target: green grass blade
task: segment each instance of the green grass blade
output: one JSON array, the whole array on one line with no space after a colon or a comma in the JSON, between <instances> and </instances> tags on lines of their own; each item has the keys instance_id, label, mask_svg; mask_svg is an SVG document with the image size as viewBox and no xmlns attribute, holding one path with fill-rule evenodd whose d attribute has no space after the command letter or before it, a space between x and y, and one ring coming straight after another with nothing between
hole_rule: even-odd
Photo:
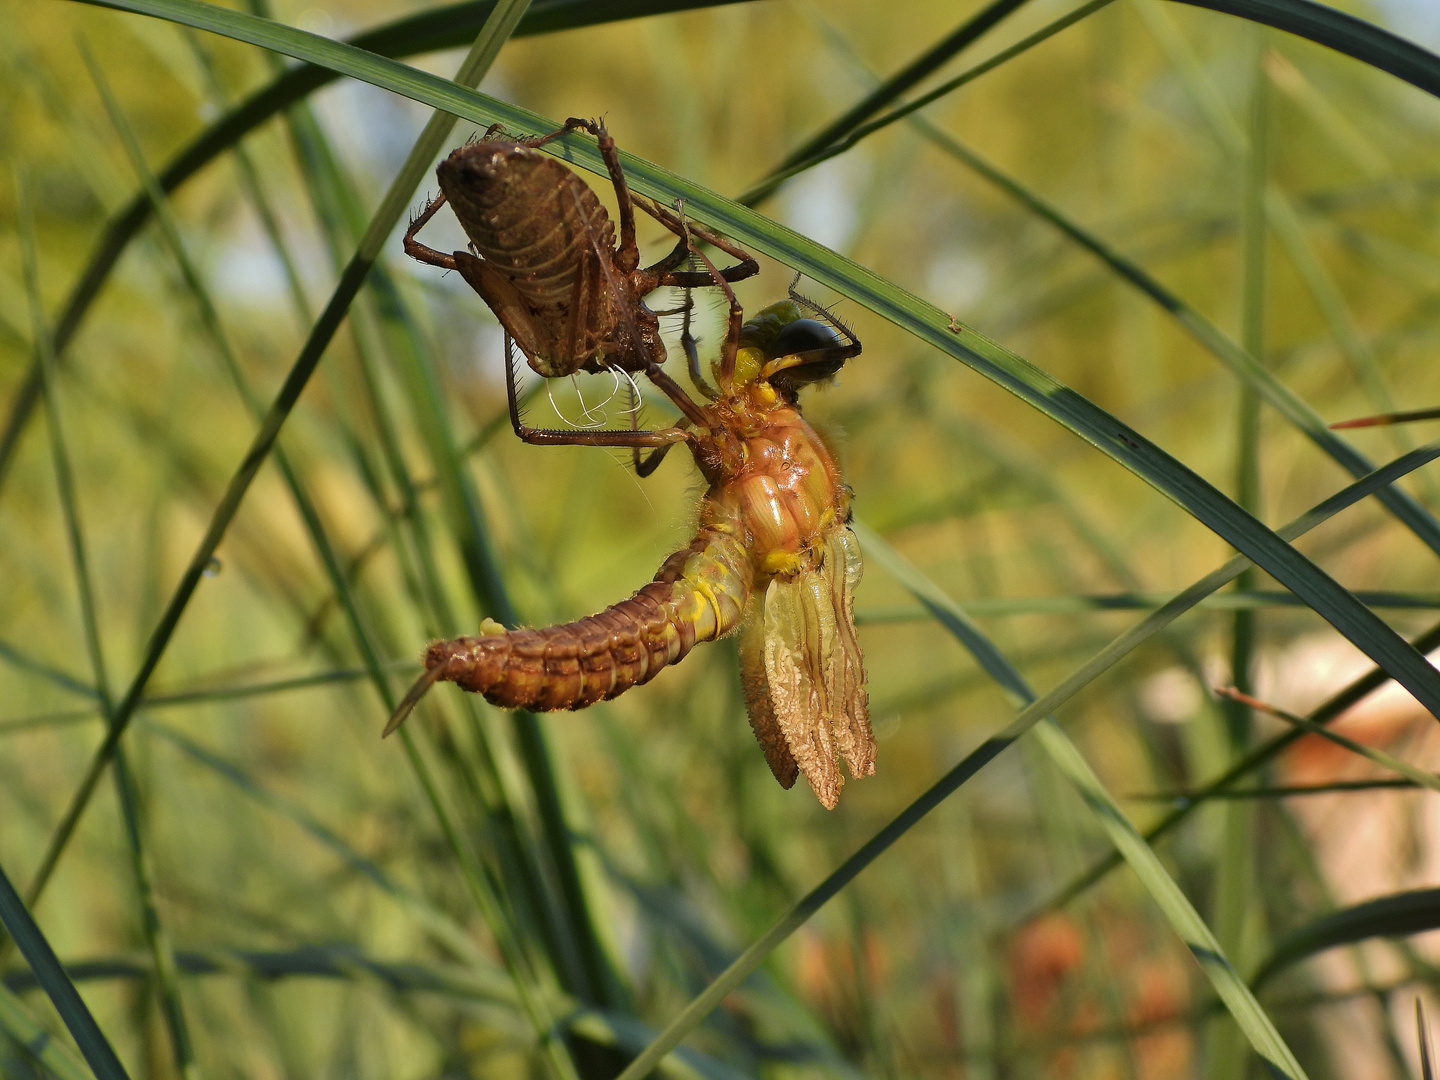
<instances>
[{"instance_id":1,"label":"green grass blade","mask_svg":"<svg viewBox=\"0 0 1440 1080\"><path fill-rule=\"evenodd\" d=\"M1260 799L1380 790L1413 790L1421 786L1410 780L1398 779L1381 779L1377 780L1343 781L1311 785L1274 785L1215 791L1177 791L1134 794L1126 797L1139 801L1159 802L1183 805L1206 799Z\"/></svg>"},{"instance_id":2,"label":"green grass blade","mask_svg":"<svg viewBox=\"0 0 1440 1080\"><path fill-rule=\"evenodd\" d=\"M1112 798L1081 753L1053 717L1034 711L1036 696L1018 671L968 617L961 607L870 529L860 530L867 559L881 566L935 613L938 620L958 640L1024 713L1033 713L1036 737L1056 766L1076 788L1113 843L1202 968L1207 978L1256 1052L1279 1076L1304 1077L1304 1071L1225 955L1220 944L1147 843Z\"/></svg>"},{"instance_id":3,"label":"green grass blade","mask_svg":"<svg viewBox=\"0 0 1440 1080\"><path fill-rule=\"evenodd\" d=\"M192 760L217 774L250 799L293 823L352 869L394 899L439 944L480 971L491 969L491 963L477 947L467 931L450 917L421 897L399 886L377 865L357 851L338 834L299 805L274 793L254 779L240 766L209 750L172 728L152 721L142 720L145 729L168 742Z\"/></svg>"},{"instance_id":4,"label":"green grass blade","mask_svg":"<svg viewBox=\"0 0 1440 1080\"><path fill-rule=\"evenodd\" d=\"M478 979L472 970L375 959L349 944L304 945L281 951L214 949L177 951L179 970L190 976L219 975L247 976L268 980L289 978L372 979L392 991L432 993L509 1008L515 1005L514 997L506 994L504 983ZM88 960L65 965L66 975L74 982L114 979L149 979L153 973L149 965L135 957L121 956ZM30 972L19 971L6 974L0 992L24 991L37 984Z\"/></svg>"},{"instance_id":5,"label":"green grass blade","mask_svg":"<svg viewBox=\"0 0 1440 1080\"><path fill-rule=\"evenodd\" d=\"M981 617L1063 614L1083 615L1103 611L1155 609L1161 606L1170 598L1168 594L1148 593L1114 593L1110 594L1075 594L1029 597L979 597L967 601L966 607L972 616ZM1196 607L1215 611L1254 610L1275 607L1298 607L1306 605L1292 594L1270 590L1230 590L1205 598ZM1440 608L1440 594L1421 594L1358 590L1352 594L1368 607L1401 610L1431 610ZM856 623L871 624L920 621L931 617L925 609L912 606L866 608L856 612Z\"/></svg>"},{"instance_id":6,"label":"green grass blade","mask_svg":"<svg viewBox=\"0 0 1440 1080\"><path fill-rule=\"evenodd\" d=\"M5 641L0 641L0 659L17 669L39 675L48 681L67 691L93 700L98 697L98 690L72 675L31 657L23 650Z\"/></svg>"},{"instance_id":7,"label":"green grass blade","mask_svg":"<svg viewBox=\"0 0 1440 1080\"><path fill-rule=\"evenodd\" d=\"M1440 928L1440 889L1431 888L1389 895L1336 911L1290 933L1277 943L1271 955L1252 978L1251 985L1257 990L1286 967L1326 950L1375 938L1396 938L1412 936Z\"/></svg>"},{"instance_id":8,"label":"green grass blade","mask_svg":"<svg viewBox=\"0 0 1440 1080\"><path fill-rule=\"evenodd\" d=\"M842 138L887 105L918 84L1023 6L1029 0L993 0L990 4L969 18L949 34L882 83L874 87L864 98L790 152L765 180L781 174Z\"/></svg>"},{"instance_id":9,"label":"green grass blade","mask_svg":"<svg viewBox=\"0 0 1440 1080\"><path fill-rule=\"evenodd\" d=\"M1192 812L1272 760L1307 733L1296 727L1257 746L1146 832L1145 839L1150 842L1170 831L1187 818ZM1390 680L1386 672L1377 667L1356 679L1315 708L1306 718L1310 723L1326 725ZM1018 926L1044 912L1061 908L1095 884L1119 864L1117 859L1109 858L1101 861L1077 878L1044 904L1017 920ZM1414 638L1411 643L1418 651L1428 652L1440 646L1440 623Z\"/></svg>"},{"instance_id":10,"label":"green grass blade","mask_svg":"<svg viewBox=\"0 0 1440 1080\"><path fill-rule=\"evenodd\" d=\"M1440 58L1400 37L1353 16L1310 0L1173 0L1186 4L1240 17L1306 38L1387 72L1433 95L1440 96Z\"/></svg>"},{"instance_id":11,"label":"green grass blade","mask_svg":"<svg viewBox=\"0 0 1440 1080\"><path fill-rule=\"evenodd\" d=\"M1261 68L1265 39L1264 29L1249 27L1249 130L1243 162L1240 208L1242 276L1240 284L1241 334L1244 351L1261 366L1265 357L1267 289L1267 223L1265 197L1269 167L1269 88ZM1215 882L1211 908L1216 940L1234 965L1247 970L1252 962L1261 915L1255 901L1260 879L1256 867L1255 805L1247 800L1221 804L1221 837L1214 870ZM1256 514L1262 504L1260 449L1261 400L1254 386L1241 383L1236 405L1234 483L1237 504ZM1223 1080L1245 1071L1246 1052L1234 1026L1214 1024L1205 1034L1206 1077ZM1239 609L1231 619L1229 667L1236 685L1247 692L1253 688L1257 619L1253 609ZM1249 709L1235 699L1223 699L1218 710L1230 758L1241 756L1253 740L1253 718ZM1253 588L1257 572L1251 567L1236 577L1236 589Z\"/></svg>"},{"instance_id":12,"label":"green grass blade","mask_svg":"<svg viewBox=\"0 0 1440 1080\"><path fill-rule=\"evenodd\" d=\"M26 185L17 182L19 236L27 298L30 311L35 353L39 356L47 424L57 495L60 503L75 576L85 645L97 694L103 708L108 710L111 704L83 525L78 507L73 471L58 399L55 358L45 327L30 199Z\"/></svg>"},{"instance_id":13,"label":"green grass blade","mask_svg":"<svg viewBox=\"0 0 1440 1080\"><path fill-rule=\"evenodd\" d=\"M1434 1080L1434 1074L1432 1066L1430 1036L1422 1000L1417 996L1415 1003L1417 1030L1419 1046L1422 1080Z\"/></svg>"},{"instance_id":14,"label":"green grass blade","mask_svg":"<svg viewBox=\"0 0 1440 1080\"><path fill-rule=\"evenodd\" d=\"M1332 431L1323 418L1260 362L1254 351L1232 340L1214 323L1134 261L1126 257L1044 199L920 115L910 116L910 124L934 145L1034 213L1098 259L1174 319L1195 340L1351 474L1358 477L1373 470L1373 463ZM1398 488L1386 488L1379 496L1382 502L1430 548L1440 554L1440 522L1414 498ZM1294 222L1291 232L1299 230L1298 220L1288 201L1276 194L1271 199L1285 222ZM1218 128L1227 132L1234 126L1220 101L1210 104ZM1201 74L1196 76L1198 93L1208 101L1213 89ZM1232 150L1239 151L1243 135L1234 134ZM1320 285L1316 286L1329 301L1335 298ZM1362 345L1358 355L1367 355Z\"/></svg>"},{"instance_id":15,"label":"green grass blade","mask_svg":"<svg viewBox=\"0 0 1440 1080\"><path fill-rule=\"evenodd\" d=\"M127 1080L127 1075L117 1056L65 972L53 950L12 885L4 870L0 867L0 921L16 944L69 1030L97 1080Z\"/></svg>"},{"instance_id":16,"label":"green grass blade","mask_svg":"<svg viewBox=\"0 0 1440 1080\"><path fill-rule=\"evenodd\" d=\"M109 724L113 719L113 706L100 637L99 620L85 538L57 394L55 360L43 319L30 204L23 185L20 192L20 235L26 282L44 385L43 394L58 492L65 522L80 605L84 637L103 716ZM121 745L115 750L115 778L143 928L156 967L155 991L165 1020L177 1072L185 1080L200 1080L179 991L173 955L169 940L155 906L148 857L142 841L133 782ZM109 92L101 80L98 84L109 107ZM87 51L85 57L97 79L99 73Z\"/></svg>"},{"instance_id":17,"label":"green grass blade","mask_svg":"<svg viewBox=\"0 0 1440 1080\"><path fill-rule=\"evenodd\" d=\"M1195 957L1209 981L1252 1046L1275 1076L1302 1077L1306 1075L1262 1008L1225 956L1214 936L1133 824L1125 817L1073 743L1055 721L1049 717L1036 727L1036 736L1061 771L1073 782L1117 848Z\"/></svg>"},{"instance_id":18,"label":"green grass blade","mask_svg":"<svg viewBox=\"0 0 1440 1080\"><path fill-rule=\"evenodd\" d=\"M82 1058L66 1043L56 1040L33 1016L23 1001L8 986L0 985L0 1028L19 1047L58 1080L90 1080L91 1074Z\"/></svg>"},{"instance_id":19,"label":"green grass blade","mask_svg":"<svg viewBox=\"0 0 1440 1080\"><path fill-rule=\"evenodd\" d=\"M1090 0L1086 4L1053 21L1038 31L912 101L868 122L853 128L845 137L814 152L807 157L776 171L739 197L738 201L745 206L755 206L787 180L847 151L871 135L915 113L984 75L1000 67L1066 29L1109 5L1114 0Z\"/></svg>"},{"instance_id":20,"label":"green grass blade","mask_svg":"<svg viewBox=\"0 0 1440 1080\"><path fill-rule=\"evenodd\" d=\"M1314 734L1356 754L1387 770L1398 773L1414 785L1440 793L1440 778L1380 749L1362 744L1311 720L1297 716L1269 705L1264 705L1263 711L1292 725L1304 732ZM1251 701L1251 705L1259 709L1261 704Z\"/></svg>"},{"instance_id":21,"label":"green grass blade","mask_svg":"<svg viewBox=\"0 0 1440 1080\"><path fill-rule=\"evenodd\" d=\"M143 931L150 951L154 972L154 988L165 1023L176 1070L184 1080L198 1080L200 1074L179 987L178 972L172 942L159 916L155 901L152 864L140 825L140 808L133 775L124 746L116 747L113 769L127 851L135 884Z\"/></svg>"},{"instance_id":22,"label":"green grass blade","mask_svg":"<svg viewBox=\"0 0 1440 1080\"><path fill-rule=\"evenodd\" d=\"M1295 33L1353 56L1440 96L1440 58L1378 27L1305 0L1175 0L1182 3L1223 11ZM747 205L755 205L786 179L850 149L866 137L910 115L1106 5L1109 0L1094 0L1007 50L911 102L852 130L842 139L817 148L806 158L790 161L740 198Z\"/></svg>"},{"instance_id":23,"label":"green grass blade","mask_svg":"<svg viewBox=\"0 0 1440 1080\"><path fill-rule=\"evenodd\" d=\"M262 682L216 686L187 691L181 690L147 695L143 700L144 707L149 709L233 700L238 700L341 682L355 681L369 677L370 673L367 669L355 667L323 671L312 674ZM416 665L412 659L388 661L384 667L389 671L409 671Z\"/></svg>"},{"instance_id":24,"label":"green grass blade","mask_svg":"<svg viewBox=\"0 0 1440 1080\"><path fill-rule=\"evenodd\" d=\"M38 714L10 719L0 722L0 736L55 725L61 725L101 718L98 708L81 711L64 711Z\"/></svg>"},{"instance_id":25,"label":"green grass blade","mask_svg":"<svg viewBox=\"0 0 1440 1080\"><path fill-rule=\"evenodd\" d=\"M1187 302L1134 262L1068 217L1064 213L920 116L911 122L933 144L1012 197L1105 263L1111 270L1170 315L1196 341L1351 474L1360 477L1374 468L1373 463L1345 440L1335 435L1321 416L1248 351ZM1408 493L1392 487L1378 496L1388 509L1434 551L1440 552L1440 522Z\"/></svg>"}]
</instances>

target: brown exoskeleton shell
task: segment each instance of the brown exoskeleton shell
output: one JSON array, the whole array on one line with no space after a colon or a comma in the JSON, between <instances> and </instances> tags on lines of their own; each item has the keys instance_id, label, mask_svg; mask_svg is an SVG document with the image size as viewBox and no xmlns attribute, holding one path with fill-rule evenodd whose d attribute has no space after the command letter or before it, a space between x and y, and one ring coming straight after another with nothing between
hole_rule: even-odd
<instances>
[{"instance_id":1,"label":"brown exoskeleton shell","mask_svg":"<svg viewBox=\"0 0 1440 1080\"><path fill-rule=\"evenodd\" d=\"M614 366L637 372L666 359L656 314L644 304L644 297L663 286L703 287L714 284L709 275L677 270L690 254L689 231L741 261L723 273L727 281L739 280L758 271L758 265L746 252L695 226L683 227L676 216L654 208L630 195L612 139L600 123L571 119L562 130L539 138L517 139L494 135L454 150L436 170L441 192L412 224L405 237L405 251L421 261L457 270L486 302L537 373L551 378ZM620 235L592 189L560 161L539 152L537 147L577 127L596 134L619 203ZM681 238L670 254L650 267L640 268L632 208L639 205ZM472 251L444 255L417 242L416 233L448 201L470 240Z\"/></svg>"}]
</instances>

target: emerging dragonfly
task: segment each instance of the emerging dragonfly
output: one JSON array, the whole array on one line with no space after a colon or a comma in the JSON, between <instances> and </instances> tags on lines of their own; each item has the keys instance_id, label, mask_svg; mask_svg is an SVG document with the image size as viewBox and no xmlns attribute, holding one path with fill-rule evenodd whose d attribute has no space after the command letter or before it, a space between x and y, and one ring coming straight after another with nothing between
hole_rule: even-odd
<instances>
[{"instance_id":1,"label":"emerging dragonfly","mask_svg":"<svg viewBox=\"0 0 1440 1080\"><path fill-rule=\"evenodd\" d=\"M498 124L484 138L456 149L436 169L441 191L412 222L404 238L405 252L420 261L459 272L489 306L538 374L553 377L612 367L635 372L666 360L656 313L643 300L660 287L700 288L714 284L709 273L679 269L689 259L693 234L739 261L720 274L729 283L758 273L758 263L746 252L722 238L630 193L614 142L600 122L573 118L550 135L514 139L498 134ZM560 161L538 152L538 148L577 128L595 135L618 202L620 241L616 247L614 225L592 189ZM442 253L419 242L416 234L447 201L470 239L472 252ZM650 267L640 267L633 207L637 205L680 238L671 252Z\"/></svg>"},{"instance_id":2,"label":"emerging dragonfly","mask_svg":"<svg viewBox=\"0 0 1440 1080\"><path fill-rule=\"evenodd\" d=\"M396 729L435 681L452 681L502 707L541 710L576 709L616 696L682 659L699 642L715 640L738 629L744 691L750 722L775 778L788 789L802 771L823 806L834 808L842 786L841 760L854 778L873 774L875 746L869 723L864 667L853 620L853 592L861 574L861 558L850 520L850 495L831 452L801 415L797 398L803 386L832 377L860 348L859 340L796 292L747 322L725 277L699 251L695 252L730 303L729 327L706 404L697 404L651 360L642 369L684 414L680 424L659 430L541 431L520 424L512 361L506 367L512 422L526 441L654 448L647 469L675 443L686 443L709 486L700 503L698 531L690 544L666 560L652 581L628 599L573 623L539 629L508 630L488 618L478 634L435 643L425 652L425 671L388 722L385 735Z\"/></svg>"}]
</instances>

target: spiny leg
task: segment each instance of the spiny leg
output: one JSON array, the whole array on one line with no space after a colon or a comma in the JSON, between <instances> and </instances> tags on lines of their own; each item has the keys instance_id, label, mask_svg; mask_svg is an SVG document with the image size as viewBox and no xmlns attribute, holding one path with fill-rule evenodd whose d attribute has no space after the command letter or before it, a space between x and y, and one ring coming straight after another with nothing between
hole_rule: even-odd
<instances>
[{"instance_id":1,"label":"spiny leg","mask_svg":"<svg viewBox=\"0 0 1440 1080\"><path fill-rule=\"evenodd\" d=\"M621 271L628 274L640 264L634 213L634 201L626 181L615 143L602 122L597 120L589 121L578 118L569 118L566 126L585 130L594 136L616 194L619 218L619 245L614 254L614 261Z\"/></svg>"},{"instance_id":2,"label":"spiny leg","mask_svg":"<svg viewBox=\"0 0 1440 1080\"><path fill-rule=\"evenodd\" d=\"M515 144L533 149L539 148L577 129L588 129L588 121L569 118L563 126L545 135L532 136L524 137L512 140ZM495 124L486 132L486 139L499 130L503 130L503 125Z\"/></svg>"},{"instance_id":3,"label":"spiny leg","mask_svg":"<svg viewBox=\"0 0 1440 1080\"><path fill-rule=\"evenodd\" d=\"M738 261L735 265L717 273L727 282L738 282L759 273L759 264L751 254L731 241L697 223L690 221L655 202L636 197L634 203L676 235L686 238L686 250L693 250L693 237L712 245ZM676 254L673 250L667 257L644 272L656 271L657 284L684 287L704 287L715 283L713 274L698 272L672 272L678 261L667 268L663 266Z\"/></svg>"},{"instance_id":4,"label":"spiny leg","mask_svg":"<svg viewBox=\"0 0 1440 1080\"><path fill-rule=\"evenodd\" d=\"M416 238L416 234L423 228L446 201L446 196L442 192L429 201L418 216L412 220L404 236L403 245L406 254L419 261L451 270L456 269L454 258L420 243Z\"/></svg>"},{"instance_id":5,"label":"spiny leg","mask_svg":"<svg viewBox=\"0 0 1440 1080\"><path fill-rule=\"evenodd\" d=\"M679 314L684 316L680 341L683 350L686 354L688 371L697 390L710 401L718 398L719 394L704 378L698 353L696 340L691 332L690 326L693 309L693 291L687 288L685 302L676 308L655 310L651 313L657 316L671 316Z\"/></svg>"},{"instance_id":6,"label":"spiny leg","mask_svg":"<svg viewBox=\"0 0 1440 1080\"><path fill-rule=\"evenodd\" d=\"M689 421L699 427L708 427L710 422L702 407L695 403L678 383L673 380L660 366L652 361L644 369L646 374L655 385L664 392Z\"/></svg>"},{"instance_id":7,"label":"spiny leg","mask_svg":"<svg viewBox=\"0 0 1440 1080\"><path fill-rule=\"evenodd\" d=\"M643 269L640 273L648 278L658 279L667 275L685 262L690 253L690 247L689 240L681 233L675 247L665 256L653 264Z\"/></svg>"},{"instance_id":8,"label":"spiny leg","mask_svg":"<svg viewBox=\"0 0 1440 1080\"><path fill-rule=\"evenodd\" d=\"M521 441L536 445L585 445L627 447L662 447L691 439L689 433L679 426L655 430L595 430L573 431L533 428L523 423L520 416L518 389L516 385L513 340L506 334L506 375L507 399L512 427Z\"/></svg>"}]
</instances>

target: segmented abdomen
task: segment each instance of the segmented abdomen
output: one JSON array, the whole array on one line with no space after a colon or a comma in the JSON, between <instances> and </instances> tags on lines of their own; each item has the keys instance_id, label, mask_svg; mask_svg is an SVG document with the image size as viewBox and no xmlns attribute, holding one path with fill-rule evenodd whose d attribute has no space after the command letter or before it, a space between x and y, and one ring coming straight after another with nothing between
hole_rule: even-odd
<instances>
[{"instance_id":1,"label":"segmented abdomen","mask_svg":"<svg viewBox=\"0 0 1440 1080\"><path fill-rule=\"evenodd\" d=\"M534 150L501 139L478 142L456 150L437 170L441 186L481 258L509 278L517 290L539 311L563 312L573 301L579 279L595 256L595 246L608 253L614 246L613 223L592 190L563 164Z\"/></svg>"},{"instance_id":2,"label":"segmented abdomen","mask_svg":"<svg viewBox=\"0 0 1440 1080\"><path fill-rule=\"evenodd\" d=\"M665 666L678 662L699 642L720 638L738 625L753 588L753 569L740 532L731 522L704 524L689 547L669 557L652 582L628 599L576 622L539 629L504 630L435 643L424 658L428 670L441 669L438 678L482 694L496 706L543 711L580 708L619 694L654 677Z\"/></svg>"}]
</instances>

